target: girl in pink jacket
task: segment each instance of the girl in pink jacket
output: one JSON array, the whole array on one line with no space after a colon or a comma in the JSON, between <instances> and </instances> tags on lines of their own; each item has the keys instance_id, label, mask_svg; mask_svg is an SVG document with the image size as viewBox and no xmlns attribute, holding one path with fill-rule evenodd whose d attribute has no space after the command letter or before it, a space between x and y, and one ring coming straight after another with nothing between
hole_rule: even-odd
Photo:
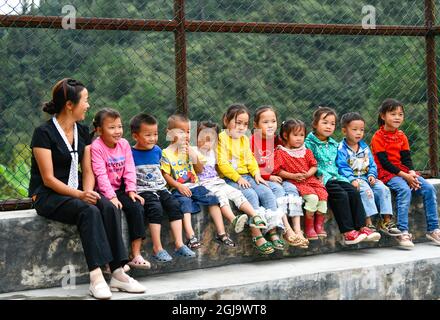
<instances>
[{"instance_id":1,"label":"girl in pink jacket","mask_svg":"<svg viewBox=\"0 0 440 320\"><path fill-rule=\"evenodd\" d=\"M128 264L131 268L148 269L151 267L149 262L142 257L141 252L142 240L146 237L143 205L145 200L136 193L136 173L130 145L126 139L122 138L123 131L120 113L115 110L108 108L104 108L96 113L93 122L98 138L94 140L91 146L92 167L96 180L96 190L111 201L118 209L123 209L126 215L131 245L131 260Z\"/></svg>"}]
</instances>

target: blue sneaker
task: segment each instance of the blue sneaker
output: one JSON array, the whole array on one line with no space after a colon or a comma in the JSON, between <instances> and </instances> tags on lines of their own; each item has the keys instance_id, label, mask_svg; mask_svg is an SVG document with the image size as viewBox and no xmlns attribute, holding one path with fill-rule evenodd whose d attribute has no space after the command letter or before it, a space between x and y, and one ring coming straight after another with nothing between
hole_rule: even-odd
<instances>
[{"instance_id":1,"label":"blue sneaker","mask_svg":"<svg viewBox=\"0 0 440 320\"><path fill-rule=\"evenodd\" d=\"M174 251L174 254L177 256L188 258L193 258L196 256L195 252L194 252L185 245L184 245L178 249Z\"/></svg>"},{"instance_id":2,"label":"blue sneaker","mask_svg":"<svg viewBox=\"0 0 440 320\"><path fill-rule=\"evenodd\" d=\"M158 263L164 263L172 261L173 258L172 258L166 250L160 250L155 256L154 254L151 256L154 261Z\"/></svg>"}]
</instances>

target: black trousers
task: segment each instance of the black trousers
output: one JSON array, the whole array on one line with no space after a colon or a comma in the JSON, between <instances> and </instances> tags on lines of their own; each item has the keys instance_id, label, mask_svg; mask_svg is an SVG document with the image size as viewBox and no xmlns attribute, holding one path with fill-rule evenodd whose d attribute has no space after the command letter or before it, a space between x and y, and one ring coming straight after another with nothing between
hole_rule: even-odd
<instances>
[{"instance_id":1,"label":"black trousers","mask_svg":"<svg viewBox=\"0 0 440 320\"><path fill-rule=\"evenodd\" d=\"M168 216L170 222L181 219L183 218L183 214L180 209L180 204L176 197L167 190L158 190L160 191L153 192L147 191L140 194L144 199L145 201L144 207L145 213L148 219L149 223L154 224L161 224L163 219L164 211L167 212Z\"/></svg>"},{"instance_id":2,"label":"black trousers","mask_svg":"<svg viewBox=\"0 0 440 320\"><path fill-rule=\"evenodd\" d=\"M361 200L360 193L350 183L334 180L327 182L326 187L328 194L328 201L329 205L332 210L338 225L340 232L343 233L353 230L358 230L365 225L366 214Z\"/></svg>"},{"instance_id":3,"label":"black trousers","mask_svg":"<svg viewBox=\"0 0 440 320\"><path fill-rule=\"evenodd\" d=\"M38 194L33 204L38 214L52 220L72 225L76 225L78 229L89 271L107 264L108 263L112 271L124 265L128 260L128 255L126 247L123 241L121 226L121 213L109 200L102 196L94 206L79 199L61 195L54 192Z\"/></svg>"},{"instance_id":4,"label":"black trousers","mask_svg":"<svg viewBox=\"0 0 440 320\"><path fill-rule=\"evenodd\" d=\"M132 241L140 238L145 239L146 237L146 225L144 215L144 211L143 207L139 201L132 202L134 201L128 197L128 196L123 189L116 191L117 198L121 203L123 207L123 211L125 214L127 221L128 228L130 241Z\"/></svg>"}]
</instances>

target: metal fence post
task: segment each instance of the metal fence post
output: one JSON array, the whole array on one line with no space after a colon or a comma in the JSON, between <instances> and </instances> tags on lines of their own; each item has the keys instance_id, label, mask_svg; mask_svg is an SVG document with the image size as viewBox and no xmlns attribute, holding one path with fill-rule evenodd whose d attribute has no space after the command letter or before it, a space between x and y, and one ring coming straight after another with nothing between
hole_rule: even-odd
<instances>
[{"instance_id":1,"label":"metal fence post","mask_svg":"<svg viewBox=\"0 0 440 320\"><path fill-rule=\"evenodd\" d=\"M438 176L438 92L436 68L435 37L434 32L429 32L425 37L426 43L426 57L427 73L428 117L429 139L429 145L430 165L431 175L435 177ZM435 0L425 0L425 26L431 30L435 25Z\"/></svg>"},{"instance_id":2,"label":"metal fence post","mask_svg":"<svg viewBox=\"0 0 440 320\"><path fill-rule=\"evenodd\" d=\"M185 0L174 0L174 19L177 25L174 32L175 38L175 65L176 87L176 93L177 111L186 115L188 115L188 101L187 78L186 49L185 22Z\"/></svg>"}]
</instances>

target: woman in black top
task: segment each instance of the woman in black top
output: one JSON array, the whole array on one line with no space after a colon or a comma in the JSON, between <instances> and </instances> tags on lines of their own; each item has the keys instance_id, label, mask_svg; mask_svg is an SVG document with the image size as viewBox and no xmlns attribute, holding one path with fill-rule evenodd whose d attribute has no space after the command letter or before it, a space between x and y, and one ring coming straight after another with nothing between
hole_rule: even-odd
<instances>
[{"instance_id":1,"label":"woman in black top","mask_svg":"<svg viewBox=\"0 0 440 320\"><path fill-rule=\"evenodd\" d=\"M90 294L96 298L107 299L111 297L110 289L131 292L144 292L145 288L124 272L123 267L128 260L126 248L122 238L120 212L111 202L94 191L94 176L92 170L90 148L91 141L88 128L78 122L84 119L89 106L88 101L88 92L84 85L74 79L63 79L56 84L52 91L52 100L44 105L42 110L54 116L34 131L31 144L32 152L31 181L30 179L29 194L33 200L35 208L38 214L49 219L69 224L76 225L79 231L86 260L90 273ZM104 278L100 267L109 264L112 274L109 288Z\"/></svg>"}]
</instances>

